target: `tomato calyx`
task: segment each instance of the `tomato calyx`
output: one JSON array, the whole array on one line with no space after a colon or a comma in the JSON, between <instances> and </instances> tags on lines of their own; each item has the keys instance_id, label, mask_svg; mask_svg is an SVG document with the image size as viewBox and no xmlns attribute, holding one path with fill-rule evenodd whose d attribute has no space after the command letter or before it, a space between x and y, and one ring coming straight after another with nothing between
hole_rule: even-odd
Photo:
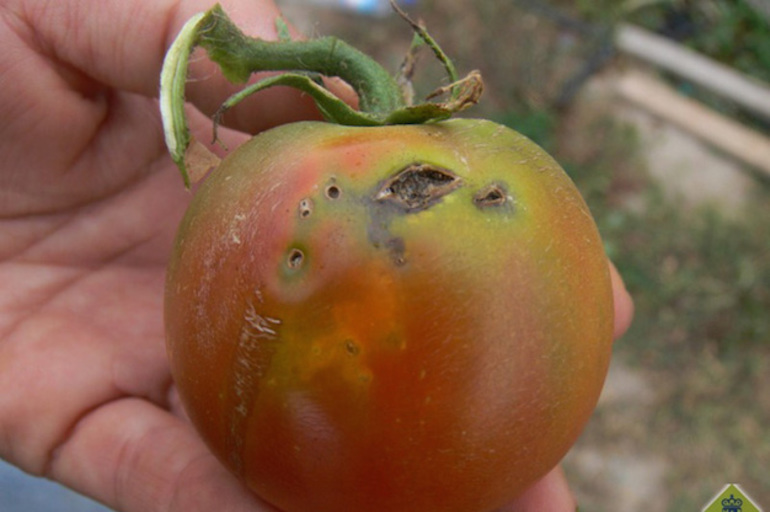
<instances>
[{"instance_id":1,"label":"tomato calyx","mask_svg":"<svg viewBox=\"0 0 770 512\"><path fill-rule=\"evenodd\" d=\"M167 52L161 76L160 101L166 143L172 158L179 168L186 187L216 165L217 158L191 136L185 113L185 90L190 54L197 47L202 47L220 68L227 79L234 83L245 83L255 72L272 71L281 73L247 85L224 102L214 116L213 137L217 141L216 130L225 112L253 94L273 86L290 86L302 91L314 99L321 113L328 122L352 126L377 126L399 124L417 124L442 120L477 103L483 90L483 80L477 70L460 79L452 62L422 25L414 21L391 0L394 9L414 30L414 39L398 75L394 78L376 61L338 38L326 37L293 42L282 19L277 20L278 41L267 41L247 36L234 24L219 5L188 20ZM411 79L414 72L416 50L427 45L444 67L450 84L437 89L422 102L414 103L411 92ZM359 96L359 110L354 109L326 88L323 77L339 77L350 85ZM447 97L444 101L432 101L439 97Z\"/></svg>"}]
</instances>

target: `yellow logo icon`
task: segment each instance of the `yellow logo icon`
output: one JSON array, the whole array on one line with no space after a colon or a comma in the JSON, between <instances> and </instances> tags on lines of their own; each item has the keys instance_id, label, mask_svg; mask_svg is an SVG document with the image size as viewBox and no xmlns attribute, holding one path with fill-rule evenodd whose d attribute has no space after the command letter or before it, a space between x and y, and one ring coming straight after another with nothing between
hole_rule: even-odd
<instances>
[{"instance_id":1,"label":"yellow logo icon","mask_svg":"<svg viewBox=\"0 0 770 512\"><path fill-rule=\"evenodd\" d=\"M700 512L763 512L761 508L736 484L727 484Z\"/></svg>"}]
</instances>

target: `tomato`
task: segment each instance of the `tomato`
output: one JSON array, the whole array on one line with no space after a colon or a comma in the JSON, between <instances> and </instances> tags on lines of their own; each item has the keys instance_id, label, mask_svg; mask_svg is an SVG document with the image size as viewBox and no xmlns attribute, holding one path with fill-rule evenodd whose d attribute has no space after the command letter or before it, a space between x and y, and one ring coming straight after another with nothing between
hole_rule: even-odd
<instances>
[{"instance_id":1,"label":"tomato","mask_svg":"<svg viewBox=\"0 0 770 512\"><path fill-rule=\"evenodd\" d=\"M292 124L262 133L233 152L198 189L180 229L169 269L165 301L168 348L173 375L189 417L217 457L261 497L286 512L377 511L487 512L516 497L557 464L577 438L595 406L607 370L612 344L613 309L608 264L593 219L571 180L551 158L521 134L489 121L457 119L429 124L359 128L309 122Z\"/></svg>"}]
</instances>

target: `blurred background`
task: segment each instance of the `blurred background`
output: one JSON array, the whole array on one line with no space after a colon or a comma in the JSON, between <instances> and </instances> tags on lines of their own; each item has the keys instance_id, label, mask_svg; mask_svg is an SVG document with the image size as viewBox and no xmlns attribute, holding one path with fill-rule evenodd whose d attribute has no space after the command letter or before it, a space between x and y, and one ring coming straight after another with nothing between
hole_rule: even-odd
<instances>
[{"instance_id":1,"label":"blurred background","mask_svg":"<svg viewBox=\"0 0 770 512\"><path fill-rule=\"evenodd\" d=\"M488 117L525 133L553 154L579 186L595 216L611 259L615 261L636 301L636 320L627 335L616 344L613 363L598 410L564 464L583 511L700 511L726 483L737 483L761 507L770 508L770 85L770 0L452 0L414 0L402 3L413 17L421 18L462 72L480 68L487 86L482 102L466 115ZM409 27L391 12L386 0L278 0L288 19L309 35L337 35L374 56L395 72L412 39ZM0 463L0 510L11 512L95 512L103 509L48 482L34 479ZM419 96L444 83L441 67L424 51L415 84Z\"/></svg>"}]
</instances>

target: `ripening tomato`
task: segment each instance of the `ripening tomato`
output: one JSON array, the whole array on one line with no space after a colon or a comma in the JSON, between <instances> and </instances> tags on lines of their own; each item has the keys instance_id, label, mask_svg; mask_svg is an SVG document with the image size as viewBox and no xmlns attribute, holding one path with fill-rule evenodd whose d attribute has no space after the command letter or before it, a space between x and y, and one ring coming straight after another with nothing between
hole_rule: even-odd
<instances>
[{"instance_id":1,"label":"ripening tomato","mask_svg":"<svg viewBox=\"0 0 770 512\"><path fill-rule=\"evenodd\" d=\"M261 497L287 512L389 511L394 512L488 512L517 496L558 463L582 430L597 401L610 357L613 313L608 264L592 217L572 182L551 158L522 135L489 121L460 119L414 126L358 128L311 122L293 124L262 133L232 153L199 188L180 229L168 276L166 298L167 339L173 375L190 418L219 459Z\"/></svg>"}]
</instances>

